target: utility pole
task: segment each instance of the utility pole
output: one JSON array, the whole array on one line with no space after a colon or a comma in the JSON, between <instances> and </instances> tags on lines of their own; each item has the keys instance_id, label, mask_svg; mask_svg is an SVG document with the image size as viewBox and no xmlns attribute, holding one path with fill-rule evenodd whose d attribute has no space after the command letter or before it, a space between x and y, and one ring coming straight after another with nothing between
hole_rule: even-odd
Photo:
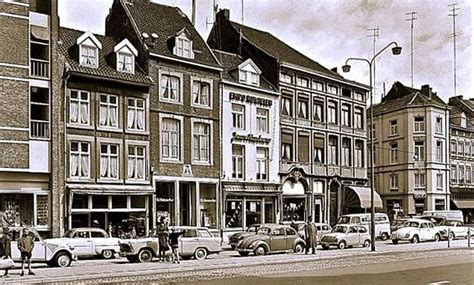
<instances>
[{"instance_id":1,"label":"utility pole","mask_svg":"<svg viewBox=\"0 0 474 285\"><path fill-rule=\"evenodd\" d=\"M213 8L212 21L209 21L207 16L206 18L206 24L207 28L209 26L213 26L216 20L216 15L218 11L218 3L217 5L216 0L213 0Z\"/></svg>"},{"instance_id":2,"label":"utility pole","mask_svg":"<svg viewBox=\"0 0 474 285\"><path fill-rule=\"evenodd\" d=\"M376 50L376 42L379 37L379 27L377 26L378 27L366 29L372 32L371 34L367 35L367 37L372 38L373 38L373 56L375 56ZM373 67L373 93L376 94L376 67L375 62L374 60Z\"/></svg>"},{"instance_id":3,"label":"utility pole","mask_svg":"<svg viewBox=\"0 0 474 285\"><path fill-rule=\"evenodd\" d=\"M242 21L241 23L243 26L244 22L244 0L241 0L241 4L242 16Z\"/></svg>"},{"instance_id":4,"label":"utility pole","mask_svg":"<svg viewBox=\"0 0 474 285\"><path fill-rule=\"evenodd\" d=\"M411 23L411 86L413 89L414 83L414 22L417 18L414 16L418 13L414 11L412 12L407 13L405 14L411 18L406 19L406 21L410 21Z\"/></svg>"},{"instance_id":5,"label":"utility pole","mask_svg":"<svg viewBox=\"0 0 474 285\"><path fill-rule=\"evenodd\" d=\"M447 6L450 7L451 13L447 15L450 16L453 18L453 35L452 33L453 39L453 43L454 61L454 65L453 63L454 69L454 82L453 84L454 88L454 92L453 96L456 96L456 70L456 38L458 35L456 32L456 17L458 16L457 11L461 9L456 6L459 4L455 3Z\"/></svg>"}]
</instances>

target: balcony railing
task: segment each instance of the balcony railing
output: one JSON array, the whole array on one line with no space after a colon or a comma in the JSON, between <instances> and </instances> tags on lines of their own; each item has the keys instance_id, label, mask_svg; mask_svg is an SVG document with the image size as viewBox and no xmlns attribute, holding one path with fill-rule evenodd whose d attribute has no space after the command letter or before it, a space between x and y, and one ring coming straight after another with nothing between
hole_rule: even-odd
<instances>
[{"instance_id":1,"label":"balcony railing","mask_svg":"<svg viewBox=\"0 0 474 285\"><path fill-rule=\"evenodd\" d=\"M48 121L36 120L31 120L30 125L31 137L34 138L48 139L49 137L49 123Z\"/></svg>"},{"instance_id":2,"label":"balcony railing","mask_svg":"<svg viewBox=\"0 0 474 285\"><path fill-rule=\"evenodd\" d=\"M31 63L30 70L30 75L33 77L45 78L48 79L49 77L49 62L48 60L36 59L31 59L30 62Z\"/></svg>"}]
</instances>

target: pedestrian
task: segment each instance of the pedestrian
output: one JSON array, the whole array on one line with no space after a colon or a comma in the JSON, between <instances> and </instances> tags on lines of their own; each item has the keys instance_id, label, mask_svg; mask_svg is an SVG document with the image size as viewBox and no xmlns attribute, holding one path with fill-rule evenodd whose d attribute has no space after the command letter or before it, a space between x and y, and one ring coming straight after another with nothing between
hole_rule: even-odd
<instances>
[{"instance_id":1,"label":"pedestrian","mask_svg":"<svg viewBox=\"0 0 474 285\"><path fill-rule=\"evenodd\" d=\"M32 234L31 236L29 229L25 227L23 230L23 235L19 238L18 243L18 248L21 254L22 270L20 275L23 276L24 274L24 267L26 261L28 263L28 267L29 275L35 275L35 274L31 269L31 261L32 251L34 247L34 238Z\"/></svg>"},{"instance_id":2,"label":"pedestrian","mask_svg":"<svg viewBox=\"0 0 474 285\"><path fill-rule=\"evenodd\" d=\"M172 256L171 261L174 263L180 263L179 256L179 237L184 233L181 231L177 231L173 228L171 231L169 238L172 252Z\"/></svg>"},{"instance_id":3,"label":"pedestrian","mask_svg":"<svg viewBox=\"0 0 474 285\"><path fill-rule=\"evenodd\" d=\"M136 228L133 226L131 232L131 238L137 238Z\"/></svg>"},{"instance_id":4,"label":"pedestrian","mask_svg":"<svg viewBox=\"0 0 474 285\"><path fill-rule=\"evenodd\" d=\"M158 257L159 261L165 261L165 254L168 249L169 251L169 232L168 225L166 221L166 217L162 216L161 218L160 216L160 221L157 229L157 233L159 241L159 255Z\"/></svg>"},{"instance_id":5,"label":"pedestrian","mask_svg":"<svg viewBox=\"0 0 474 285\"><path fill-rule=\"evenodd\" d=\"M298 231L298 226L295 222L295 220L293 216L291 222L290 227L293 228L297 233Z\"/></svg>"},{"instance_id":6,"label":"pedestrian","mask_svg":"<svg viewBox=\"0 0 474 285\"><path fill-rule=\"evenodd\" d=\"M11 257L11 235L10 231L8 227L3 227L3 234L0 240L1 242L3 253L2 258L5 259L10 259ZM8 273L9 268L6 268L5 270L4 277L8 277L9 276Z\"/></svg>"},{"instance_id":7,"label":"pedestrian","mask_svg":"<svg viewBox=\"0 0 474 285\"><path fill-rule=\"evenodd\" d=\"M305 254L309 254L308 253L311 248L312 254L315 254L315 249L317 246L317 230L315 224L311 221L313 217L309 216L305 226L304 228L305 236L305 241L306 245Z\"/></svg>"}]
</instances>

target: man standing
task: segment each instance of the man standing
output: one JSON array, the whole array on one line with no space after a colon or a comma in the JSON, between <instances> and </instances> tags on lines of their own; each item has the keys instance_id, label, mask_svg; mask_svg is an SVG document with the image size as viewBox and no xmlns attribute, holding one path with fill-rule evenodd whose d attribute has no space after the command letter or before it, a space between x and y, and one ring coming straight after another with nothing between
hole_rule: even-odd
<instances>
[{"instance_id":1,"label":"man standing","mask_svg":"<svg viewBox=\"0 0 474 285\"><path fill-rule=\"evenodd\" d=\"M10 231L8 227L3 227L3 234L0 240L3 250L3 257L6 259L11 258L11 235ZM5 269L4 277L8 277L8 268Z\"/></svg>"},{"instance_id":2,"label":"man standing","mask_svg":"<svg viewBox=\"0 0 474 285\"><path fill-rule=\"evenodd\" d=\"M312 251L312 254L315 254L315 249L317 246L317 231L316 227L312 221L311 222L312 218L310 215L307 222L305 226L305 237L306 247L305 254L308 254L310 247Z\"/></svg>"},{"instance_id":3,"label":"man standing","mask_svg":"<svg viewBox=\"0 0 474 285\"><path fill-rule=\"evenodd\" d=\"M32 251L34 247L34 238L30 233L28 228L24 228L23 230L23 234L22 235L18 241L18 248L21 254L22 270L21 274L19 275L23 276L24 274L24 267L25 261L29 263L28 264L29 275L35 275L35 274L31 269L31 259Z\"/></svg>"},{"instance_id":4,"label":"man standing","mask_svg":"<svg viewBox=\"0 0 474 285\"><path fill-rule=\"evenodd\" d=\"M171 249L172 251L172 262L175 263L180 263L179 256L179 237L184 233L181 231L177 231L173 228L171 232L169 237Z\"/></svg>"}]
</instances>

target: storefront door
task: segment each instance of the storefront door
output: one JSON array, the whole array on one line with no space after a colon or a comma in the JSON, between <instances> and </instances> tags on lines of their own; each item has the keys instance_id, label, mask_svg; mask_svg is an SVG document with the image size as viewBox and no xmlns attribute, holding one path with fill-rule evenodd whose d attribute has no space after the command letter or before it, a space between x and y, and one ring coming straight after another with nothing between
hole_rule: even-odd
<instances>
[{"instance_id":1,"label":"storefront door","mask_svg":"<svg viewBox=\"0 0 474 285\"><path fill-rule=\"evenodd\" d=\"M196 225L196 215L195 211L196 203L196 198L195 185L192 183L180 183L179 195L180 195L179 201L180 203L180 225L185 226L192 226Z\"/></svg>"}]
</instances>

